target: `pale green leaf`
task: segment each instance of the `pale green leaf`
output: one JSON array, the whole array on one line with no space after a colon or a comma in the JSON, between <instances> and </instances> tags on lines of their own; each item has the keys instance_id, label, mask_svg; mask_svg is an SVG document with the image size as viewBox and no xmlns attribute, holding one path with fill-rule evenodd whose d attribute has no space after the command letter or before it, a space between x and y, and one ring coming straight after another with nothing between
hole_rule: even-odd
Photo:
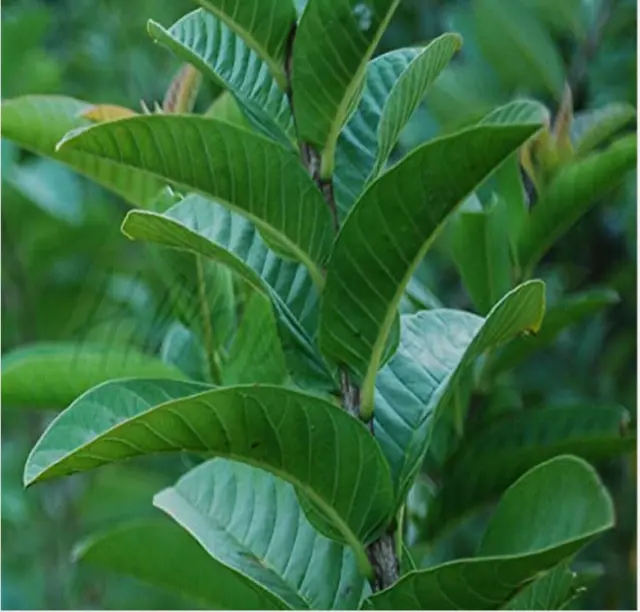
<instances>
[{"instance_id":1,"label":"pale green leaf","mask_svg":"<svg viewBox=\"0 0 640 612\"><path fill-rule=\"evenodd\" d=\"M163 361L174 365L191 378L197 380L206 380L207 374L206 357L203 348L193 332L184 325L176 321L172 323L164 336L160 350L161 357Z\"/></svg>"},{"instance_id":2,"label":"pale green leaf","mask_svg":"<svg viewBox=\"0 0 640 612\"><path fill-rule=\"evenodd\" d=\"M618 456L633 449L635 445L635 437L624 433L629 419L627 411L618 406L598 406L581 405L577 406L543 408L512 412L488 423L479 429L472 432L461 447L444 466L441 475L442 485L430 503L425 528L431 538L454 520L458 520L484 504L493 501L525 472L541 462L562 454L570 453L588 460L596 461Z\"/></svg>"},{"instance_id":3,"label":"pale green leaf","mask_svg":"<svg viewBox=\"0 0 640 612\"><path fill-rule=\"evenodd\" d=\"M136 168L211 197L252 220L263 231L271 234L306 264L318 286L324 282L319 268L327 258L332 240L332 226L330 213L321 195L294 153L267 139L225 122L194 116L165 115L139 117L101 124L66 138L58 145L61 150L76 150L113 160L123 167ZM193 164L193 159L200 159L203 163Z\"/></svg>"},{"instance_id":4,"label":"pale green leaf","mask_svg":"<svg viewBox=\"0 0 640 612\"><path fill-rule=\"evenodd\" d=\"M361 92L366 66L391 18L400 0L334 0L330 2L323 0L309 0L299 24L293 47L292 70L293 105L300 140L315 146L321 155L321 177L330 178L334 171L336 142L342 127Z\"/></svg>"},{"instance_id":5,"label":"pale green leaf","mask_svg":"<svg viewBox=\"0 0 640 612\"><path fill-rule=\"evenodd\" d=\"M6 407L20 407L54 409L62 409L90 388L111 379L127 377L166 378L185 378L177 368L150 355L143 354L137 348L84 343L60 342L25 345L3 355L1 380L2 402Z\"/></svg>"},{"instance_id":6,"label":"pale green leaf","mask_svg":"<svg viewBox=\"0 0 640 612\"><path fill-rule=\"evenodd\" d=\"M338 363L347 364L362 382L362 413L370 416L373 409L373 388L389 333L407 283L448 216L498 165L536 130L536 124L504 126L482 125L428 143L416 150L370 185L350 213L335 242L328 267L321 311L320 346L326 356Z\"/></svg>"},{"instance_id":7,"label":"pale green leaf","mask_svg":"<svg viewBox=\"0 0 640 612\"><path fill-rule=\"evenodd\" d=\"M4 101L1 108L2 116L2 136L28 150L40 155L53 158L68 165L73 169L120 196L135 206L145 207L164 185L163 181L132 168L123 167L111 160L75 151L56 152L56 145L69 131L91 125L91 121L82 117L82 113L91 108L91 104L70 98L59 96L25 96Z\"/></svg>"},{"instance_id":8,"label":"pale green leaf","mask_svg":"<svg viewBox=\"0 0 640 612\"><path fill-rule=\"evenodd\" d=\"M509 610L556 610L563 609L564 604L572 598L574 574L570 570L570 560L565 560L549 572L536 579L528 585L505 607Z\"/></svg>"},{"instance_id":9,"label":"pale green leaf","mask_svg":"<svg viewBox=\"0 0 640 612\"><path fill-rule=\"evenodd\" d=\"M269 71L269 67L231 30L212 14L200 9L186 15L167 30L152 20L148 22L147 29L152 38L165 46L181 59L195 65L203 74L228 90L244 111L254 127L277 140L286 143L294 134L293 119L287 98Z\"/></svg>"},{"instance_id":10,"label":"pale green leaf","mask_svg":"<svg viewBox=\"0 0 640 612\"><path fill-rule=\"evenodd\" d=\"M482 543L479 557L454 561L428 569L408 573L393 586L370 597L367 601L368 607L381 610L401 609L468 610L501 609L541 572L549 570L574 554L598 535L614 525L614 514L612 501L592 467L575 457L563 456L542 464L528 472L505 493L489 524Z\"/></svg>"},{"instance_id":11,"label":"pale green leaf","mask_svg":"<svg viewBox=\"0 0 640 612\"><path fill-rule=\"evenodd\" d=\"M262 470L223 459L214 459L199 466L178 481L176 485L157 494L153 502L191 534L210 555L220 563L239 572L278 597L288 607L294 609L357 609L364 587L364 578L359 574L353 552L339 543L326 539L311 526L301 510L293 488L283 481Z\"/></svg>"},{"instance_id":12,"label":"pale green leaf","mask_svg":"<svg viewBox=\"0 0 640 612\"><path fill-rule=\"evenodd\" d=\"M290 32L297 19L296 10L291 0L244 0L240 3L236 0L197 0L200 4L214 15L246 43L245 44L261 57L282 89L286 89L287 85L284 68L286 48Z\"/></svg>"},{"instance_id":13,"label":"pale green leaf","mask_svg":"<svg viewBox=\"0 0 640 612\"><path fill-rule=\"evenodd\" d=\"M24 481L26 485L52 478L93 469L101 465L151 453L183 450L230 458L265 469L288 481L322 510L324 517L330 518L342 537L355 551L361 571L369 572L363 545L376 538L392 518L393 490L388 467L379 447L365 426L337 406L319 397L281 387L253 385L229 387L197 393L198 383L136 379L102 384L83 395L53 421L32 450L25 466Z\"/></svg>"},{"instance_id":14,"label":"pale green leaf","mask_svg":"<svg viewBox=\"0 0 640 612\"><path fill-rule=\"evenodd\" d=\"M537 281L520 286L504 297L485 319L463 311L436 309L402 317L401 343L395 355L380 372L376 381L374 424L375 435L390 465L400 501L408 489L427 452L439 457L451 452L449 436L453 424L465 415L457 415L456 391L478 357L487 351L509 340L520 333L538 327L544 309L543 284Z\"/></svg>"},{"instance_id":15,"label":"pale green leaf","mask_svg":"<svg viewBox=\"0 0 640 612\"><path fill-rule=\"evenodd\" d=\"M457 34L444 34L432 42L414 58L397 80L390 92L383 109L378 129L378 148L375 165L372 171L371 178L376 177L383 168L402 130L422 100L428 88L449 63L462 44L462 39Z\"/></svg>"},{"instance_id":16,"label":"pale green leaf","mask_svg":"<svg viewBox=\"0 0 640 612\"><path fill-rule=\"evenodd\" d=\"M270 593L213 558L186 532L166 519L155 519L127 523L109 531L92 536L79 545L74 553L78 560L102 569L133 577L163 589L179 593L197 605L210 609L287 609L285 605Z\"/></svg>"},{"instance_id":17,"label":"pale green leaf","mask_svg":"<svg viewBox=\"0 0 640 612\"><path fill-rule=\"evenodd\" d=\"M527 223L522 228L518 243L520 265L526 270L532 270L549 248L600 199L621 183L624 177L636 167L637 151L637 140L635 135L630 135L615 142L603 152L594 154L561 168L550 184L545 189L532 211Z\"/></svg>"}]
</instances>

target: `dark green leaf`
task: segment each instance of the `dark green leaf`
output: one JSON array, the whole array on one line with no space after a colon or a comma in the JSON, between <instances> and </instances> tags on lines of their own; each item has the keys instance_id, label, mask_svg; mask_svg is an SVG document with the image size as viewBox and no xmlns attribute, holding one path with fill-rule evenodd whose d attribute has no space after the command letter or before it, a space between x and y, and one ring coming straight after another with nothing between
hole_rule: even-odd
<instances>
[{"instance_id":1,"label":"dark green leaf","mask_svg":"<svg viewBox=\"0 0 640 612\"><path fill-rule=\"evenodd\" d=\"M509 610L557 610L562 609L564 605L572 596L574 574L570 569L570 560L566 560L547 573L536 579L522 590L505 608Z\"/></svg>"},{"instance_id":2,"label":"dark green leaf","mask_svg":"<svg viewBox=\"0 0 640 612\"><path fill-rule=\"evenodd\" d=\"M93 536L78 547L75 554L78 559L101 568L134 577L161 588L177 592L207 609L286 609L282 602L253 582L212 558L187 532L166 520L155 520L131 522L108 532Z\"/></svg>"},{"instance_id":3,"label":"dark green leaf","mask_svg":"<svg viewBox=\"0 0 640 612\"><path fill-rule=\"evenodd\" d=\"M624 433L630 415L622 408L614 405L605 407L583 406L534 409L509 413L474 432L444 466L441 476L442 486L430 504L427 519L427 530L432 537L450 522L458 519L482 505L495 499L526 471L541 462L561 454L569 453L591 460L599 460L617 456L631 450L635 445L635 437Z\"/></svg>"},{"instance_id":4,"label":"dark green leaf","mask_svg":"<svg viewBox=\"0 0 640 612\"><path fill-rule=\"evenodd\" d=\"M434 140L416 150L370 185L350 214L335 242L328 268L321 312L320 345L325 355L336 362L347 364L362 382L362 411L365 416L372 414L374 383L390 330L407 283L447 217L496 167L537 129L535 125L492 126L482 125L447 137ZM370 279L376 279L375 287Z\"/></svg>"},{"instance_id":5,"label":"dark green leaf","mask_svg":"<svg viewBox=\"0 0 640 612\"><path fill-rule=\"evenodd\" d=\"M563 456L540 465L528 472L505 493L489 524L480 549L481 557L454 561L428 569L408 573L393 586L370 597L367 601L370 608L384 610L398 609L471 610L502 608L523 588L542 571L548 570L572 555L599 534L613 526L614 518L612 501L592 468L577 458Z\"/></svg>"},{"instance_id":6,"label":"dark green leaf","mask_svg":"<svg viewBox=\"0 0 640 612\"><path fill-rule=\"evenodd\" d=\"M61 150L76 150L113 160L123 167L137 168L212 197L250 219L263 231L272 235L307 265L317 285L322 287L323 279L319 268L327 258L332 240L332 229L330 213L322 197L294 153L267 139L227 123L197 116L157 115L133 118L101 124L66 138L58 145ZM185 161L201 157L207 160L200 165Z\"/></svg>"},{"instance_id":7,"label":"dark green leaf","mask_svg":"<svg viewBox=\"0 0 640 612\"><path fill-rule=\"evenodd\" d=\"M55 419L33 449L27 461L24 477L25 484L95 468L104 464L151 453L184 450L231 458L266 469L295 485L299 491L315 503L355 551L362 571L369 571L363 545L378 535L392 517L393 491L388 467L379 447L364 425L335 405L323 399L291 389L258 385L230 387L197 393L198 384L172 381L131 380L103 384L81 397Z\"/></svg>"}]
</instances>

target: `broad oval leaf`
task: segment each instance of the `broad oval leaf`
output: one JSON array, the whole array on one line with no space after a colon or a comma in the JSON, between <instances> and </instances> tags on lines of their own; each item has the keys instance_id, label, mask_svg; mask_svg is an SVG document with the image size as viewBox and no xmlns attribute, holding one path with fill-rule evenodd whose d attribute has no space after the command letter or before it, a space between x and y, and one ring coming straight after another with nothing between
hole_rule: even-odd
<instances>
[{"instance_id":1,"label":"broad oval leaf","mask_svg":"<svg viewBox=\"0 0 640 612\"><path fill-rule=\"evenodd\" d=\"M269 250L253 225L245 219L200 196L190 195L163 215L141 211L131 211L124 220L123 231L132 238L188 251L218 261L249 282L252 287L270 297L275 307L288 365L299 376L333 387L332 377L313 345L317 324L317 312L318 294L307 270L303 265L281 259Z\"/></svg>"},{"instance_id":2,"label":"broad oval leaf","mask_svg":"<svg viewBox=\"0 0 640 612\"><path fill-rule=\"evenodd\" d=\"M144 207L155 197L164 184L159 178L148 175L136 169L123 167L111 160L75 151L56 152L56 144L70 131L92 125L91 121L81 115L96 109L94 105L71 98L59 96L42 96L32 95L4 101L1 106L2 118L2 136L13 141L20 146L37 154L53 158L68 165L75 170L118 195L135 206Z\"/></svg>"},{"instance_id":3,"label":"broad oval leaf","mask_svg":"<svg viewBox=\"0 0 640 612\"><path fill-rule=\"evenodd\" d=\"M200 9L186 15L167 30L155 22L149 21L147 27L149 34L158 42L165 46L181 59L194 65L204 74L231 92L255 127L276 140L289 144L294 134L293 118L286 95L269 72L269 68L239 37L212 14Z\"/></svg>"},{"instance_id":4,"label":"broad oval leaf","mask_svg":"<svg viewBox=\"0 0 640 612\"><path fill-rule=\"evenodd\" d=\"M76 559L97 567L133 577L163 589L179 593L194 603L209 609L241 609L258 610L288 609L280 600L258 585L212 558L197 541L181 528L164 519L129 522L109 531L92 536L78 546L75 552Z\"/></svg>"},{"instance_id":5,"label":"broad oval leaf","mask_svg":"<svg viewBox=\"0 0 640 612\"><path fill-rule=\"evenodd\" d=\"M376 437L391 467L399 499L403 500L426 453L441 459L451 451L453 431L464 416L460 412L455 395L458 388L477 358L486 352L524 332L538 328L544 311L544 287L538 280L519 286L504 297L484 319L468 312L444 309L436 309L402 317L401 343L396 354L380 372L376 380L374 423Z\"/></svg>"},{"instance_id":6,"label":"broad oval leaf","mask_svg":"<svg viewBox=\"0 0 640 612\"><path fill-rule=\"evenodd\" d=\"M620 139L612 144L608 149L600 153L596 153L562 168L542 194L532 211L528 221L521 230L518 242L519 261L524 270L531 270L550 247L584 214L601 198L621 182L624 176L636 167L637 151L637 139L634 134Z\"/></svg>"},{"instance_id":7,"label":"broad oval leaf","mask_svg":"<svg viewBox=\"0 0 640 612\"><path fill-rule=\"evenodd\" d=\"M479 557L455 561L420 571L409 572L391 587L370 597L366 603L370 609L388 610L393 609L477 610L502 608L541 572L547 571L574 554L595 537L614 525L614 514L612 501L593 468L581 460L570 456L562 456L542 464L529 471L506 492L489 524L482 543ZM556 495L560 489L564 495Z\"/></svg>"},{"instance_id":8,"label":"broad oval leaf","mask_svg":"<svg viewBox=\"0 0 640 612\"><path fill-rule=\"evenodd\" d=\"M286 47L292 26L296 23L297 15L295 8L291 0L244 0L240 3L236 0L198 0L201 5L222 21L254 51L265 61L274 77L280 85L282 89L286 89L287 85L285 74L285 59Z\"/></svg>"},{"instance_id":9,"label":"broad oval leaf","mask_svg":"<svg viewBox=\"0 0 640 612\"><path fill-rule=\"evenodd\" d=\"M318 286L322 286L323 278L319 268L327 258L332 240L332 227L330 213L320 193L294 153L263 137L222 121L194 116L165 115L140 117L101 124L65 138L58 146L62 150L76 150L113 160L123 167L136 168L212 197L250 219L262 230L281 242L307 266ZM195 165L189 160L204 159L204 163Z\"/></svg>"},{"instance_id":10,"label":"broad oval leaf","mask_svg":"<svg viewBox=\"0 0 640 612\"><path fill-rule=\"evenodd\" d=\"M432 42L414 58L398 79L391 90L384 106L378 129L378 148L375 165L372 172L372 178L378 175L383 168L403 128L424 97L429 86L439 75L462 45L462 38L455 34L444 34Z\"/></svg>"},{"instance_id":11,"label":"broad oval leaf","mask_svg":"<svg viewBox=\"0 0 640 612\"><path fill-rule=\"evenodd\" d=\"M603 460L632 450L635 445L635 436L624 433L630 415L620 406L571 406L534 409L512 412L483 426L470 434L465 443L444 465L441 475L442 485L429 505L425 529L431 539L448 524L496 498L525 472L541 462L561 454L570 453L591 461Z\"/></svg>"},{"instance_id":12,"label":"broad oval leaf","mask_svg":"<svg viewBox=\"0 0 640 612\"><path fill-rule=\"evenodd\" d=\"M323 399L291 389L260 385L228 387L197 393L198 384L172 381L131 380L106 383L83 395L53 421L33 449L25 467L24 480L26 485L51 478L91 469L104 464L151 453L184 450L231 458L265 469L288 481L318 506L356 553L362 570L367 572L368 564L363 546L379 534L391 519L393 508L393 490L388 467L379 447L364 425L336 406Z\"/></svg>"},{"instance_id":13,"label":"broad oval leaf","mask_svg":"<svg viewBox=\"0 0 640 612\"><path fill-rule=\"evenodd\" d=\"M400 0L372 0L365 2L358 0L310 0L303 13L298 27L293 47L292 67L293 106L300 140L317 147L321 155L321 177L330 178L333 173L336 142L342 127L361 92L362 83L367 63L374 51Z\"/></svg>"},{"instance_id":14,"label":"broad oval leaf","mask_svg":"<svg viewBox=\"0 0 640 612\"><path fill-rule=\"evenodd\" d=\"M362 414L369 417L372 413L374 383L390 330L407 283L448 216L498 165L537 129L535 125L481 125L428 143L416 150L370 185L349 215L338 236L331 254L321 308L320 345L325 355L336 362L346 364L362 382Z\"/></svg>"},{"instance_id":15,"label":"broad oval leaf","mask_svg":"<svg viewBox=\"0 0 640 612\"><path fill-rule=\"evenodd\" d=\"M228 460L214 459L197 467L179 480L176 485L158 493L153 504L164 511L193 536L216 561L237 571L275 595L290 609L357 609L363 592L364 579L358 572L355 558L351 550L322 536L310 525L300 507L295 492L290 485L262 470Z\"/></svg>"},{"instance_id":16,"label":"broad oval leaf","mask_svg":"<svg viewBox=\"0 0 640 612\"><path fill-rule=\"evenodd\" d=\"M127 377L156 378L185 378L179 369L153 356L142 353L137 348L104 345L89 343L58 342L26 345L4 354L2 358L2 372L1 377L2 403L7 407L20 407L54 409L62 409L92 387L112 379Z\"/></svg>"}]
</instances>

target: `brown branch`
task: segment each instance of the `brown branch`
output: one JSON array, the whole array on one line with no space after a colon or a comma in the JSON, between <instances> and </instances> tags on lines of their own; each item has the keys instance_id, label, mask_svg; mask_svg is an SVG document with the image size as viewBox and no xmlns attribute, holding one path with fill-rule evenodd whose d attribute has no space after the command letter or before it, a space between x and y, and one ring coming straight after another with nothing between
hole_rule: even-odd
<instances>
[{"instance_id":1,"label":"brown branch","mask_svg":"<svg viewBox=\"0 0 640 612\"><path fill-rule=\"evenodd\" d=\"M387 531L375 541L367 547L367 555L373 569L374 577L369 581L374 592L390 587L399 579L399 560L396 553L395 538L395 521ZM300 158L307 171L321 192L331 214L335 234L339 232L339 223L338 212L334 194L332 178L326 179L321 178L320 173L321 157L314 147L308 143L300 143ZM345 366L340 366L339 371L342 408L354 418L360 419L360 388L351 378ZM294 125L298 133L294 110L294 93L291 86L291 79L293 48L296 32L296 24L293 24L286 44L286 52L284 69L288 85L286 92L294 119ZM373 418L368 422L370 434L374 435Z\"/></svg>"}]
</instances>

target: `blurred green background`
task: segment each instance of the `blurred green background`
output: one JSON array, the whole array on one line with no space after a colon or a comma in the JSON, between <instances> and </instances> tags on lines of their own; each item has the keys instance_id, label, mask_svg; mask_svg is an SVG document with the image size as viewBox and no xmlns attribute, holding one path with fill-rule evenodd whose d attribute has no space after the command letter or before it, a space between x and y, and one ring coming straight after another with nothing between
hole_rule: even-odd
<instances>
[{"instance_id":1,"label":"blurred green background","mask_svg":"<svg viewBox=\"0 0 640 612\"><path fill-rule=\"evenodd\" d=\"M32 341L90 339L135 345L158 352L170 318L163 279L143 249L123 237L118 230L127 207L120 201L52 161L39 159L2 141L2 352ZM618 101L636 105L636 1L628 0L404 0L381 44L381 51L425 42L444 31L459 31L465 39L463 51L440 78L402 136L398 154L439 133L464 125L501 103L521 94L536 97L557 113L565 82L571 85L576 113ZM2 607L15 609L166 608L191 607L180 600L131 580L73 564L73 548L84 536L126 518L154 514L150 497L186 470L188 457L141 461L23 490L20 477L27 453L53 415L42 411L14 411L3 405L2 424ZM147 0L4 0L2 15L2 99L28 94L65 94L92 102L119 104L138 110L142 98L149 104L160 99L180 64L146 35L145 24L149 17L167 26L195 6L195 2ZM526 405L583 400L621 403L631 412L635 428L637 387L636 338L636 177L634 172L614 193L599 203L546 256L535 274L547 282L549 298L602 286L618 293L617 303L563 332L555 342L516 368L517 400ZM594 544L583 557L600 576L586 595L574 603L577 609L630 609L635 606L636 478L634 455L598 466L614 497L618 521L616 529ZM473 309L444 243L427 256L419 274L433 300L453 308ZM425 551L421 564L468 554L473 539L465 534L474 524L462 528L436 550ZM205 108L218 92L209 83L201 93L197 108Z\"/></svg>"}]
</instances>

